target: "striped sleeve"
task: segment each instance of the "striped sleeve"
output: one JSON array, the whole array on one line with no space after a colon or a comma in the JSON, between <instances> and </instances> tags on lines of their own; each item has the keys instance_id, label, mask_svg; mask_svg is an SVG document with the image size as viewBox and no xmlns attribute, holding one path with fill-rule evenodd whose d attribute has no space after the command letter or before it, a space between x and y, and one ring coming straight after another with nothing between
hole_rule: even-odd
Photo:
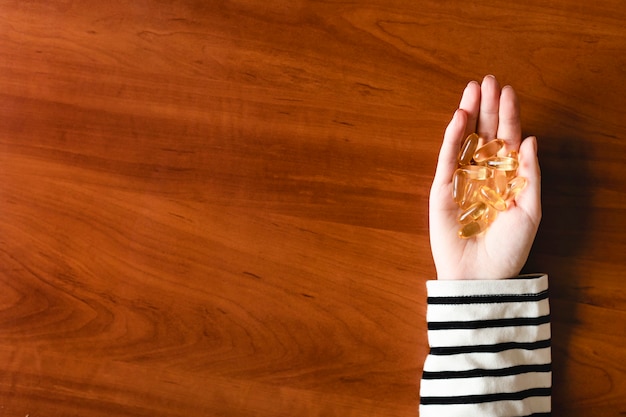
<instances>
[{"instance_id":1,"label":"striped sleeve","mask_svg":"<svg viewBox=\"0 0 626 417\"><path fill-rule=\"evenodd\" d=\"M420 417L490 416L507 417L549 416L551 411L551 337L548 295L548 279L546 275L526 275L514 279L493 281L431 281L427 283L428 298L427 317L430 352L425 361L420 388Z\"/></svg>"}]
</instances>

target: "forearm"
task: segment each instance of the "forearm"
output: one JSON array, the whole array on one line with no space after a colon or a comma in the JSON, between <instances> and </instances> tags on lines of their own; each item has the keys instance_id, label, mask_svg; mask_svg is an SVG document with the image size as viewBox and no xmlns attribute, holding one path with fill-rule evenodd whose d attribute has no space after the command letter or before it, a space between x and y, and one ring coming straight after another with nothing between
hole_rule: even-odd
<instances>
[{"instance_id":1,"label":"forearm","mask_svg":"<svg viewBox=\"0 0 626 417\"><path fill-rule=\"evenodd\" d=\"M421 398L420 417L477 416L541 416L550 414L551 370L549 307L547 294L548 284L547 275L536 275L496 281L431 281L427 282L428 294L428 337L431 350L426 360L421 385Z\"/></svg>"}]
</instances>

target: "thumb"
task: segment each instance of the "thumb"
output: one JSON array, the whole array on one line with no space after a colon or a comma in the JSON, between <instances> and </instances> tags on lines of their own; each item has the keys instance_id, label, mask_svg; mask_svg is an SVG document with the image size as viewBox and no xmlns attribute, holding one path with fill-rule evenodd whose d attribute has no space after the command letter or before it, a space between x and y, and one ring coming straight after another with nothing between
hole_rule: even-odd
<instances>
[{"instance_id":1,"label":"thumb","mask_svg":"<svg viewBox=\"0 0 626 417\"><path fill-rule=\"evenodd\" d=\"M527 182L526 188L519 193L515 200L517 206L524 210L538 225L541 219L541 176L537 153L537 140L535 136L531 136L522 141L519 151L519 162L518 175L526 178Z\"/></svg>"}]
</instances>

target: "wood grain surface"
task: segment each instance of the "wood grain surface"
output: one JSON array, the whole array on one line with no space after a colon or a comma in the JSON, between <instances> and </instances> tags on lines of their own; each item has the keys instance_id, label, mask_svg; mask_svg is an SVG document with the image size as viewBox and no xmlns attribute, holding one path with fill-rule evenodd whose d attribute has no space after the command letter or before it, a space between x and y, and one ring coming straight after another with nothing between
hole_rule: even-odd
<instances>
[{"instance_id":1,"label":"wood grain surface","mask_svg":"<svg viewBox=\"0 0 626 417\"><path fill-rule=\"evenodd\" d=\"M550 274L553 317L554 416L617 416L626 414L626 101L626 9L621 1L455 2L392 0L339 1L61 0L0 0L0 416L416 416L421 365L427 352L425 318L425 281L435 277L428 239L427 200L441 138L466 83L490 73L517 89L522 106L524 133L538 135L543 178L544 219L525 271Z\"/></svg>"}]
</instances>

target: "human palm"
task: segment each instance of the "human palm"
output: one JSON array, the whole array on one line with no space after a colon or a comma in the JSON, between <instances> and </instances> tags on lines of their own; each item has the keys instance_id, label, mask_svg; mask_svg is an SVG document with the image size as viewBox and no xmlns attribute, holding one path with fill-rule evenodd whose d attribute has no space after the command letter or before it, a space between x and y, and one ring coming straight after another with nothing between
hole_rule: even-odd
<instances>
[{"instance_id":1,"label":"human palm","mask_svg":"<svg viewBox=\"0 0 626 417\"><path fill-rule=\"evenodd\" d=\"M494 76L486 76L481 84L470 82L464 90L459 107L446 129L430 194L429 218L431 247L439 279L502 279L518 275L527 258L538 228L541 217L540 186L540 173L537 158L536 138L530 137L522 141L519 102L513 88L507 86L501 89ZM500 152L504 154L512 150L519 151L519 164L518 175L527 178L526 188L519 193L506 211L500 213L497 218L486 232L474 238L462 239L458 237L458 207L452 198L452 177L457 165L457 157L463 139L471 132L477 132L484 142L496 138L505 140L504 148Z\"/></svg>"}]
</instances>

